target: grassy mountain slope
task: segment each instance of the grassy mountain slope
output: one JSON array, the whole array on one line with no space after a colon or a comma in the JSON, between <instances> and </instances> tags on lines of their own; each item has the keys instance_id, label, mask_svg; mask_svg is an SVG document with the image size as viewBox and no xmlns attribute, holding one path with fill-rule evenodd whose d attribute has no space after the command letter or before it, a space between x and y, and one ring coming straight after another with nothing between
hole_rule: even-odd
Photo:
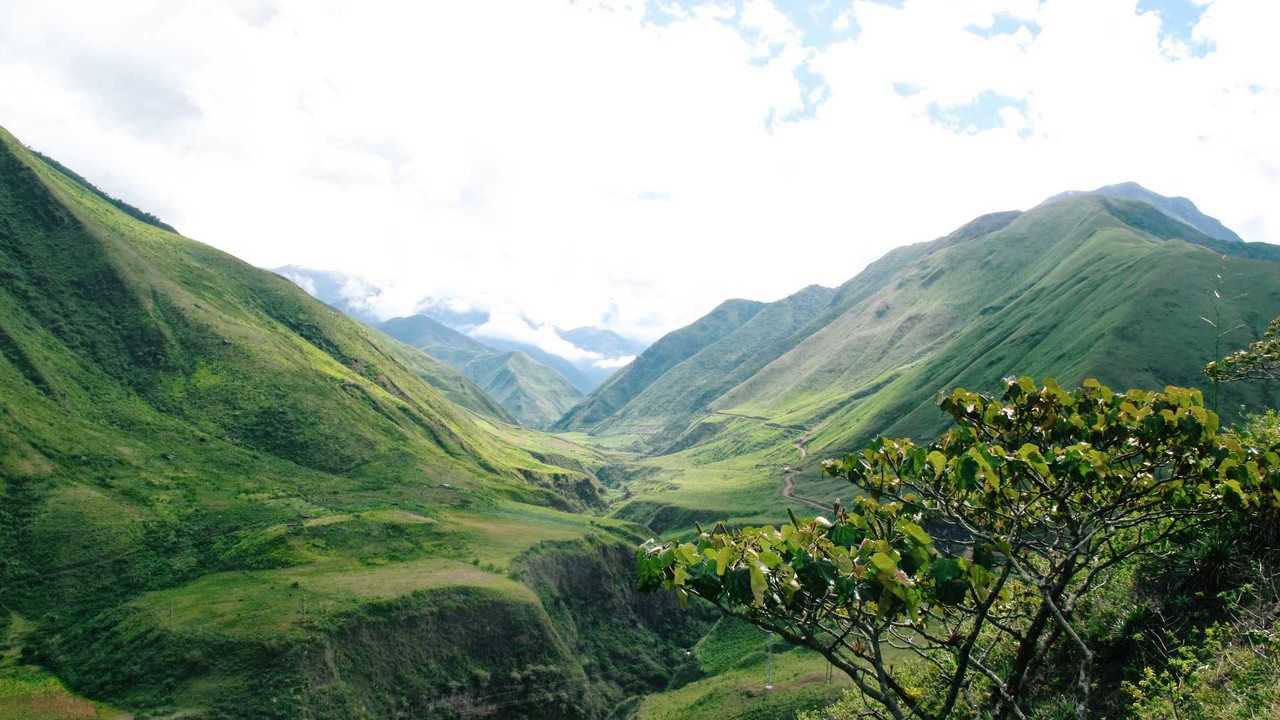
<instances>
[{"instance_id":1,"label":"grassy mountain slope","mask_svg":"<svg viewBox=\"0 0 1280 720\"><path fill-rule=\"evenodd\" d=\"M437 359L457 369L465 367L470 361L495 354L494 349L468 336L424 315L414 315L388 320L377 325L378 329L407 344L420 349Z\"/></svg>"},{"instance_id":2,"label":"grassy mountain slope","mask_svg":"<svg viewBox=\"0 0 1280 720\"><path fill-rule=\"evenodd\" d=\"M521 424L535 428L543 428L548 426L581 400L582 394L559 374L521 352L508 352L475 359L465 366L465 372L511 414Z\"/></svg>"},{"instance_id":3,"label":"grassy mountain slope","mask_svg":"<svg viewBox=\"0 0 1280 720\"><path fill-rule=\"evenodd\" d=\"M765 305L748 320L731 331L668 369L629 400L595 428L597 432L633 432L649 434L682 430L694 416L706 410L721 395L745 380L798 342L797 335L804 333L814 318L824 310L834 296L834 290L817 286L810 286L782 300Z\"/></svg>"},{"instance_id":4,"label":"grassy mountain slope","mask_svg":"<svg viewBox=\"0 0 1280 720\"><path fill-rule=\"evenodd\" d=\"M1160 387L1170 384L1206 387L1200 368L1215 355L1216 332L1201 316L1235 330L1226 341L1228 347L1251 341L1280 310L1280 248L1213 239L1143 202L1083 194L1026 211L985 216L942 239L895 250L837 290L835 299L798 343L712 403L717 414L694 421L674 447L679 452L645 461L653 470L631 486L632 498L619 515L673 528L718 515L759 518L763 507L779 509L778 494L785 484L783 464L798 464L794 494L822 499L841 488L818 478L817 461L883 434L928 437L946 424L933 403L938 392L956 386L990 390L1006 375L1053 376L1068 384L1091 376L1116 387ZM1224 387L1218 403L1229 420L1243 406L1274 406L1280 399L1280 387ZM1213 298L1220 273L1222 301Z\"/></svg>"},{"instance_id":5,"label":"grassy mountain slope","mask_svg":"<svg viewBox=\"0 0 1280 720\"><path fill-rule=\"evenodd\" d=\"M546 351L534 344L503 338L484 336L483 342L494 349L504 352L520 352L557 372L582 393L590 392L602 383L613 373L613 369L596 367L589 363L575 362L563 357Z\"/></svg>"},{"instance_id":6,"label":"grassy mountain slope","mask_svg":"<svg viewBox=\"0 0 1280 720\"><path fill-rule=\"evenodd\" d=\"M0 626L23 626L17 657L52 669L73 689L124 708L185 717L345 717L426 716L449 703L483 705L511 717L598 717L637 681L611 677L596 660L605 650L581 647L563 616L548 614L536 583L520 569L548 543L584 543L602 558L590 572L622 573L638 531L628 524L565 511L597 506L601 500L593 472L608 460L584 446L506 425L456 406L424 379L434 362L322 305L285 279L132 217L38 158L0 129ZM653 608L627 622L610 647L616 662L666 667L674 652L652 627L691 628L672 608ZM621 596L613 611L627 618L629 599ZM638 684L666 684L655 672Z\"/></svg>"},{"instance_id":7,"label":"grassy mountain slope","mask_svg":"<svg viewBox=\"0 0 1280 720\"><path fill-rule=\"evenodd\" d=\"M554 427L564 430L587 430L606 420L669 370L729 334L748 321L764 307L764 303L745 300L728 300L695 323L667 335L651 346L631 363L615 374L584 401L559 420Z\"/></svg>"},{"instance_id":8,"label":"grassy mountain slope","mask_svg":"<svg viewBox=\"0 0 1280 720\"><path fill-rule=\"evenodd\" d=\"M388 338L384 343L387 353L454 404L485 416L507 422L516 422L515 418L498 402L464 373L459 371L411 345L401 343Z\"/></svg>"},{"instance_id":9,"label":"grassy mountain slope","mask_svg":"<svg viewBox=\"0 0 1280 720\"><path fill-rule=\"evenodd\" d=\"M499 351L423 315L388 320L377 327L392 336L459 370L489 396L510 420L534 428L545 428L581 399L582 394L558 372L519 351Z\"/></svg>"},{"instance_id":10,"label":"grassy mountain slope","mask_svg":"<svg viewBox=\"0 0 1280 720\"><path fill-rule=\"evenodd\" d=\"M1201 212L1192 201L1184 197L1167 197L1151 191L1134 182L1126 182L1102 187L1087 193L1077 192L1062 193L1045 201L1052 202L1069 197L1090 194L1145 203L1154 207L1164 214L1190 226L1206 236L1225 242L1239 243L1243 241L1236 233L1223 225L1220 221Z\"/></svg>"}]
</instances>

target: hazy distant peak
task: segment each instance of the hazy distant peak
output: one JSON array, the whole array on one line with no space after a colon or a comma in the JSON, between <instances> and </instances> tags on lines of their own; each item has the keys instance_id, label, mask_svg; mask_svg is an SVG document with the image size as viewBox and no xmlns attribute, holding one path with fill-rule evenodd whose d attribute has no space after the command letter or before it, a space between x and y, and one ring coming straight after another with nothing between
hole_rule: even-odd
<instances>
[{"instance_id":1,"label":"hazy distant peak","mask_svg":"<svg viewBox=\"0 0 1280 720\"><path fill-rule=\"evenodd\" d=\"M1087 195L1095 195L1144 202L1151 205L1165 215L1191 227L1212 238L1227 242L1243 243L1243 239L1215 218L1205 214L1189 199L1184 197L1168 197L1152 191L1133 181L1103 186L1091 191L1069 191L1057 194L1045 200L1043 204L1048 204L1069 198Z\"/></svg>"}]
</instances>

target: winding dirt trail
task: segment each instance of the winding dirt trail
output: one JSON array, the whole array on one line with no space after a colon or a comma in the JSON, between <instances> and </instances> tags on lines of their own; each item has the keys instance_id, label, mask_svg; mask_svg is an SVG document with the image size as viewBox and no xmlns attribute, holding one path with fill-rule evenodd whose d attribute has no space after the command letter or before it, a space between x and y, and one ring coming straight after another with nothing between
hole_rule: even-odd
<instances>
[{"instance_id":1,"label":"winding dirt trail","mask_svg":"<svg viewBox=\"0 0 1280 720\"><path fill-rule=\"evenodd\" d=\"M782 495L787 498L804 504L819 510L829 510L830 506L815 499L795 494L795 479L800 471L800 465L784 465L784 483ZM796 440L793 445L800 454L801 465L807 458L807 450L805 446L807 435Z\"/></svg>"},{"instance_id":2,"label":"winding dirt trail","mask_svg":"<svg viewBox=\"0 0 1280 720\"><path fill-rule=\"evenodd\" d=\"M784 480L781 494L786 498L822 511L831 510L831 505L816 499L796 494L796 477L801 471L801 466L807 458L806 444L811 430L800 426L776 423L765 417L721 411L710 411L709 414L730 417L758 422L767 427L783 430L798 431L802 434L791 443L799 453L799 462L795 465L787 464L783 466Z\"/></svg>"}]
</instances>

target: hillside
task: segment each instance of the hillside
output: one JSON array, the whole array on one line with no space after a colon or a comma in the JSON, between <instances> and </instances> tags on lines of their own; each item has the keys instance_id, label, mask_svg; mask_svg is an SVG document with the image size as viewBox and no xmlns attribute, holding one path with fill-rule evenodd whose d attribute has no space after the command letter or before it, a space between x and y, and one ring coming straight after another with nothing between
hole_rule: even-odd
<instances>
[{"instance_id":1,"label":"hillside","mask_svg":"<svg viewBox=\"0 0 1280 720\"><path fill-rule=\"evenodd\" d=\"M510 420L532 428L546 428L581 399L583 395L558 372L519 351L499 351L423 315L397 318L376 325L379 329L460 371L498 405Z\"/></svg>"},{"instance_id":2,"label":"hillside","mask_svg":"<svg viewBox=\"0 0 1280 720\"><path fill-rule=\"evenodd\" d=\"M631 548L644 530L580 513L602 505L595 473L611 459L582 445L516 428L450 402L449 385L460 377L443 365L336 312L283 278L135 217L37 157L0 129L0 644L4 655L2 708L16 708L13 683L44 682L33 666L10 673L10 657L44 666L74 690L124 710L179 717L349 717L426 716L458 702L515 717L599 717L626 695L666 686L678 643L691 642L700 619L676 614L672 603L639 603L617 578L628 576ZM557 598L559 585L577 582L612 588L592 606L571 607ZM623 620L610 634L579 634L604 618ZM514 692L504 679L522 678Z\"/></svg>"},{"instance_id":3,"label":"hillside","mask_svg":"<svg viewBox=\"0 0 1280 720\"><path fill-rule=\"evenodd\" d=\"M676 362L662 367L643 356L561 422L602 435L663 429L652 449L670 452L647 461L650 471L621 515L664 526L723 515L753 517L776 502L784 464L801 461L795 495L821 498L839 488L818 480L816 461L884 434L927 437L944 427L933 400L939 391L957 386L989 390L1005 375L1053 376L1068 384L1093 376L1114 387L1206 386L1201 369L1215 354L1215 331L1201 317L1216 319L1220 328L1240 327L1225 341L1229 347L1254 339L1280 311L1280 247L1213 239L1145 202L1084 193L1046 203L1027 212L987 215L936 241L896 249L839 288L825 308L782 343L774 358L704 401L708 413L693 417L673 443L663 403L639 401L650 391L689 373ZM1243 407L1273 406L1280 397L1280 387L1224 387L1217 404L1229 419ZM607 392L642 367L653 368L631 393ZM738 359L731 343L702 345L731 367ZM715 319L716 313L657 342L650 352ZM754 309L753 316L770 312L767 306Z\"/></svg>"},{"instance_id":4,"label":"hillside","mask_svg":"<svg viewBox=\"0 0 1280 720\"><path fill-rule=\"evenodd\" d=\"M560 374L582 393L591 392L613 374L619 360L628 358L643 350L645 344L603 328L585 326L567 330L553 329L557 335L583 352L571 352L566 356L547 351L536 344L509 337L484 334L483 327L491 319L488 311L462 305L462 310L449 300L424 298L416 304L413 316L385 321L392 322L398 320L407 323L403 330L407 334L413 334L412 318L427 318L466 337L475 337L487 347L504 352L521 352ZM383 322L377 311L384 289L357 276L293 265L275 268L274 272L291 280L319 300L368 325L377 326ZM527 318L521 318L531 332L538 332L540 326Z\"/></svg>"},{"instance_id":5,"label":"hillside","mask_svg":"<svg viewBox=\"0 0 1280 720\"><path fill-rule=\"evenodd\" d=\"M828 288L810 286L780 301L765 305L743 322L713 340L709 335L702 338L707 343L685 358L669 366L648 384L619 382L631 395L616 394L616 406L606 419L590 428L594 433L631 432L654 435L656 439L680 431L698 415L706 411L714 400L748 378L797 343L811 323L831 302L836 292ZM652 362L651 353L661 356L665 348L656 345L637 359L636 364L640 368Z\"/></svg>"},{"instance_id":6,"label":"hillside","mask_svg":"<svg viewBox=\"0 0 1280 720\"><path fill-rule=\"evenodd\" d=\"M1236 233L1223 225L1219 220L1203 213L1190 199L1183 197L1167 197L1151 191L1134 182L1127 182L1101 187L1089 192L1069 191L1050 198L1044 203L1051 203L1066 198L1089 194L1147 203L1166 215L1187 225L1208 237L1225 242L1242 243L1243 241Z\"/></svg>"},{"instance_id":7,"label":"hillside","mask_svg":"<svg viewBox=\"0 0 1280 720\"><path fill-rule=\"evenodd\" d=\"M554 427L562 430L589 429L611 417L631 400L665 373L746 323L764 307L763 303L745 300L730 300L723 303L701 319L662 338L592 393L585 401L565 415Z\"/></svg>"},{"instance_id":8,"label":"hillside","mask_svg":"<svg viewBox=\"0 0 1280 720\"><path fill-rule=\"evenodd\" d=\"M561 416L581 399L582 395L560 375L521 352L508 352L477 359L467 364L465 372L511 414L519 422L527 427L545 428Z\"/></svg>"}]
</instances>

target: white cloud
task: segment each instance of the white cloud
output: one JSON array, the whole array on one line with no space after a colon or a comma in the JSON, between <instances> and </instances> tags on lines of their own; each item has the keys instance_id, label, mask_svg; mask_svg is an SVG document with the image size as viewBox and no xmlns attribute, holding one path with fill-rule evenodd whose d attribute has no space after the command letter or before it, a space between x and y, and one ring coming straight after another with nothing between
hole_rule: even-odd
<instances>
[{"instance_id":1,"label":"white cloud","mask_svg":"<svg viewBox=\"0 0 1280 720\"><path fill-rule=\"evenodd\" d=\"M282 276L288 279L296 284L312 296L317 296L317 289L314 281L310 278L302 274L290 272L282 272Z\"/></svg>"},{"instance_id":2,"label":"white cloud","mask_svg":"<svg viewBox=\"0 0 1280 720\"><path fill-rule=\"evenodd\" d=\"M425 297L464 298L481 307L511 307L548 328L598 324L607 312L612 329L650 339L700 315L727 297L777 298L813 282L839 284L894 245L937 237L981 212L1031 205L1056 191L1134 179L1162 193L1186 195L1252 240L1280 241L1280 50L1269 32L1280 22L1280 3L1222 0L1210 4L1191 38L1212 52L1170 54L1153 13L1138 14L1134 0L905 0L900 7L854 0L845 16L853 38L819 48L805 46L793 22L766 0L752 0L745 16L733 22L729 2L670 9L668 23L647 22L644 2L533 0L350 4L297 0L214 3L131 2L65 4L9 0L0 11L0 120L19 137L193 236L267 268L292 263L366 276L383 291L370 300L379 315L408 313ZM994 129L961 135L930 117L930 107L964 107L987 92L1021 101L1026 110L1001 109ZM806 91L794 74L801 64L822 75L830 93L809 119L765 124L803 108ZM1040 29L982 37L967 28L988 27L1002 14L1034 22ZM895 82L921 89L904 98Z\"/></svg>"},{"instance_id":3,"label":"white cloud","mask_svg":"<svg viewBox=\"0 0 1280 720\"><path fill-rule=\"evenodd\" d=\"M623 367L634 361L636 356L633 355L629 356L622 356L614 358L606 358L594 361L592 364L596 367L604 369L614 369Z\"/></svg>"},{"instance_id":4,"label":"white cloud","mask_svg":"<svg viewBox=\"0 0 1280 720\"><path fill-rule=\"evenodd\" d=\"M544 351L561 357L573 362L597 363L606 359L601 354L579 348L559 335L551 325L532 322L518 311L510 308L490 310L490 316L487 322L473 329L470 334L479 338L497 338L515 341L535 346Z\"/></svg>"}]
</instances>

